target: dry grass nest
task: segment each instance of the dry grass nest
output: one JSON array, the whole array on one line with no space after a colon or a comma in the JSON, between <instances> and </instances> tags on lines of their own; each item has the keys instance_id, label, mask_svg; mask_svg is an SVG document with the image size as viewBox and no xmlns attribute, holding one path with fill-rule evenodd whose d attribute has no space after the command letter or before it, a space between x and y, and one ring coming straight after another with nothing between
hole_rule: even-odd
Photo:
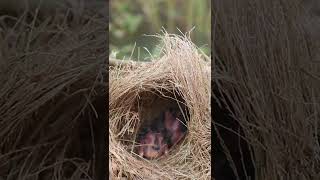
<instances>
[{"instance_id":1,"label":"dry grass nest","mask_svg":"<svg viewBox=\"0 0 320 180\"><path fill-rule=\"evenodd\" d=\"M161 58L152 60L152 62L135 64L131 66L121 66L110 67L109 78L109 147L109 170L111 178L124 177L131 179L210 179L211 175L211 160L210 156L211 148L211 142L210 91L210 58L201 53L197 47L193 44L187 36L180 36L164 33L164 36L158 36L164 42ZM146 160L137 155L134 150L133 145L140 126L154 115L165 107L174 105L175 104L186 106L189 110L190 116L187 124L188 130L187 135L181 143L170 150L168 155L152 160Z\"/></svg>"}]
</instances>

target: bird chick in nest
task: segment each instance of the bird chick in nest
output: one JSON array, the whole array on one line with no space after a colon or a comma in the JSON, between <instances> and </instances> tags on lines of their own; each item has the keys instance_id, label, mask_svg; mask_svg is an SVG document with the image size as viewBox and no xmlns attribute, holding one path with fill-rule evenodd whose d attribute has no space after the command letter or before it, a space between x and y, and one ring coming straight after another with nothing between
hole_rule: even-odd
<instances>
[{"instance_id":1,"label":"bird chick in nest","mask_svg":"<svg viewBox=\"0 0 320 180\"><path fill-rule=\"evenodd\" d=\"M184 120L180 111L171 109L165 111L157 118L151 122L151 124L142 129L138 137L138 141L140 145L137 150L139 155L148 159L154 159L159 157L168 153L169 149L180 142L186 134L187 129L184 124L186 121Z\"/></svg>"},{"instance_id":2,"label":"bird chick in nest","mask_svg":"<svg viewBox=\"0 0 320 180\"><path fill-rule=\"evenodd\" d=\"M187 130L184 124L182 123L186 121L182 121L183 118L181 112L176 110L168 109L170 110L165 111L164 116L164 124L166 131L168 137L170 137L169 140L170 140L168 144L169 144L169 148L179 143L183 138L186 134L186 130Z\"/></svg>"},{"instance_id":3,"label":"bird chick in nest","mask_svg":"<svg viewBox=\"0 0 320 180\"><path fill-rule=\"evenodd\" d=\"M164 133L160 131L151 130L151 128L148 128L145 133L140 139L139 144L140 142L140 145L138 149L138 153L139 155L148 159L154 159L159 157L163 155L168 153L168 146L166 138Z\"/></svg>"}]
</instances>

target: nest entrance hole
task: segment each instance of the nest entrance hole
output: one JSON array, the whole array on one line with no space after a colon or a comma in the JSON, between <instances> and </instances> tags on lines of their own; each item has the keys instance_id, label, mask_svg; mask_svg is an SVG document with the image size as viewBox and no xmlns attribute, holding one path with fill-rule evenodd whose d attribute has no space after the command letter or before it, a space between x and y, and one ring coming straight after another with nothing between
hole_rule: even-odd
<instances>
[{"instance_id":1,"label":"nest entrance hole","mask_svg":"<svg viewBox=\"0 0 320 180\"><path fill-rule=\"evenodd\" d=\"M179 120L181 120L181 124L185 133L185 134L178 144L180 144L187 134L188 130L188 122L190 119L189 109L186 104L184 99L175 91L167 92L143 92L139 94L139 99L137 99L135 106L135 110L138 114L139 120L139 124L136 126L135 133L131 150L137 151L136 146L138 143L139 138L139 134L147 127L156 127L164 121L164 112L169 110L173 110L178 111L181 113ZM176 146L172 146L172 148L176 148Z\"/></svg>"}]
</instances>

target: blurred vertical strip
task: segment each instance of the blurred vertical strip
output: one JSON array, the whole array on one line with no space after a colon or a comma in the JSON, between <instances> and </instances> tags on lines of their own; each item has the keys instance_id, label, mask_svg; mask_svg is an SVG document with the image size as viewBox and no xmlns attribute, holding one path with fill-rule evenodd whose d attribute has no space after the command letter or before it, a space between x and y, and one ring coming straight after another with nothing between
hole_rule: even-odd
<instances>
[{"instance_id":1,"label":"blurred vertical strip","mask_svg":"<svg viewBox=\"0 0 320 180\"><path fill-rule=\"evenodd\" d=\"M24 179L106 179L107 167L107 153L108 85L107 59L108 55L108 1L102 0L0 0L0 129L0 178L9 180Z\"/></svg>"}]
</instances>

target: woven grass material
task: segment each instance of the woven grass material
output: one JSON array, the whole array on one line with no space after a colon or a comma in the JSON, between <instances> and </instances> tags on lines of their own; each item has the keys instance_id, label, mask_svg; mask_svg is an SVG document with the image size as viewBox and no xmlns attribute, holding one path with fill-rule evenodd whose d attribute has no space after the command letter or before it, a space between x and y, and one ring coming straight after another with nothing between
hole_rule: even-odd
<instances>
[{"instance_id":1,"label":"woven grass material","mask_svg":"<svg viewBox=\"0 0 320 180\"><path fill-rule=\"evenodd\" d=\"M105 43L107 39L105 29L107 20L103 15L97 13L101 8L92 10L85 7L81 14L76 14L78 9L61 6L61 9L52 9L58 11L49 17L38 15L33 11L28 11L16 17L11 15L2 16L0 20L0 101L0 179L72 179L89 178L100 179L102 173L100 168L105 165L100 160L104 154L98 150L102 145L98 142L94 147L93 142L104 141L97 137L101 128L95 128L96 122L104 121L100 115L105 111L106 94L105 90L107 86L106 73L106 65L107 51Z\"/></svg>"},{"instance_id":2,"label":"woven grass material","mask_svg":"<svg viewBox=\"0 0 320 180\"><path fill-rule=\"evenodd\" d=\"M160 59L147 63L142 63L133 67L131 66L118 66L110 68L109 79L110 84L109 91L109 149L110 165L109 170L111 178L120 177L126 177L130 179L210 179L211 171L211 162L210 157L211 147L210 134L211 128L210 124L211 120L210 115L210 66L208 66L208 57L199 53L198 49L194 45L187 37L182 37L175 35L165 34L161 37L164 43L163 55ZM161 111L160 99L165 99L172 102L179 100L179 96L184 104L189 108L190 116L188 127L188 133L182 143L171 150L167 156L163 156L154 160L147 160L140 157L133 151L133 145L134 138L140 127L149 117L145 118L150 111L149 115L156 111ZM145 106L140 104L144 98L146 103L152 97L157 103L151 103ZM146 110L147 106L151 108Z\"/></svg>"},{"instance_id":3,"label":"woven grass material","mask_svg":"<svg viewBox=\"0 0 320 180\"><path fill-rule=\"evenodd\" d=\"M303 3L297 0L290 1L290 5L281 0L269 1L232 1L215 1L213 11L218 12L212 19L217 19L216 26L212 28L216 33L214 41L214 55L216 59L213 78L218 84L217 88L225 94L234 110L233 115L245 132L245 138L253 147L257 179L319 179L320 175L319 116L320 108L319 104L320 100L319 92L320 88L319 40L314 31L318 24L310 21L310 14L304 10Z\"/></svg>"}]
</instances>

